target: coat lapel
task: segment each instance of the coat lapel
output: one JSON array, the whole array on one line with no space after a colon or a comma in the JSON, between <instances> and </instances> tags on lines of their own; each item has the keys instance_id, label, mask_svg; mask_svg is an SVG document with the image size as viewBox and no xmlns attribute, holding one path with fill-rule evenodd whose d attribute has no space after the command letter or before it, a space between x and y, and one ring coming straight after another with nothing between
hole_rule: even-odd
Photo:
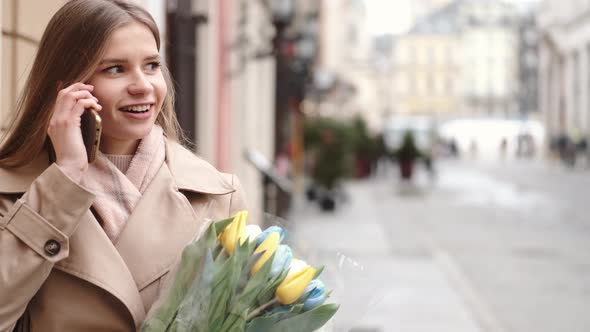
<instances>
[{"instance_id":1,"label":"coat lapel","mask_svg":"<svg viewBox=\"0 0 590 332\"><path fill-rule=\"evenodd\" d=\"M164 164L147 189L130 217L115 246L133 276L138 289L141 290L170 270L184 248L198 233L210 201L206 195L201 195L201 199L197 202L197 209L193 209L186 198L176 187L168 166Z\"/></svg>"},{"instance_id":2,"label":"coat lapel","mask_svg":"<svg viewBox=\"0 0 590 332\"><path fill-rule=\"evenodd\" d=\"M88 211L80 222L78 228L70 238L70 255L65 259L57 263L55 267L104 289L118 298L129 310L134 320L135 325L139 326L145 317L146 311L132 275L127 267L125 262L115 248L90 211Z\"/></svg>"}]
</instances>

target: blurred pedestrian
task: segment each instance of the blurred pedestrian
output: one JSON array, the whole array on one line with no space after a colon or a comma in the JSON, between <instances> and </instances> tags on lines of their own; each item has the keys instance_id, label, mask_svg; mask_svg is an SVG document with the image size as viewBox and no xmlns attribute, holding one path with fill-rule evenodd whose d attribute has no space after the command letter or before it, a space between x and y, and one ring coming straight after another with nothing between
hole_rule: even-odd
<instances>
[{"instance_id":1,"label":"blurred pedestrian","mask_svg":"<svg viewBox=\"0 0 590 332\"><path fill-rule=\"evenodd\" d=\"M479 151L478 144L475 138L472 138L469 145L469 154L471 159L476 160L478 157Z\"/></svg>"},{"instance_id":2,"label":"blurred pedestrian","mask_svg":"<svg viewBox=\"0 0 590 332\"><path fill-rule=\"evenodd\" d=\"M376 177L383 177L386 175L389 168L390 159L387 155L387 147L386 147L384 135L381 133L374 138L374 151L372 161L372 175Z\"/></svg>"},{"instance_id":3,"label":"blurred pedestrian","mask_svg":"<svg viewBox=\"0 0 590 332\"><path fill-rule=\"evenodd\" d=\"M0 331L137 331L185 245L197 236L204 225L205 217L215 219L226 218L244 208L239 184L235 176L223 174L182 146L182 135L173 108L173 85L159 55L160 34L151 15L133 2L113 0L73 0L65 3L51 19L43 35L17 111L18 116L1 145L0 154ZM81 116L88 107L100 112L103 127L99 152L95 161L89 165L80 127Z\"/></svg>"},{"instance_id":4,"label":"blurred pedestrian","mask_svg":"<svg viewBox=\"0 0 590 332\"><path fill-rule=\"evenodd\" d=\"M561 132L557 137L555 143L560 161L565 165L569 167L574 167L576 160L576 155L575 146L570 137L565 132Z\"/></svg>"},{"instance_id":5,"label":"blurred pedestrian","mask_svg":"<svg viewBox=\"0 0 590 332\"><path fill-rule=\"evenodd\" d=\"M394 151L392 155L399 165L399 172L400 176L403 181L411 181L414 173L415 164L418 159L426 160L426 166L428 169L431 165L430 160L425 158L425 154L420 151L416 145L414 132L410 130L407 130L404 135L401 145L398 149Z\"/></svg>"},{"instance_id":6,"label":"blurred pedestrian","mask_svg":"<svg viewBox=\"0 0 590 332\"><path fill-rule=\"evenodd\" d=\"M451 138L449 144L449 151L451 156L455 158L458 158L460 153L459 154L459 149L456 140L453 138Z\"/></svg>"},{"instance_id":7,"label":"blurred pedestrian","mask_svg":"<svg viewBox=\"0 0 590 332\"><path fill-rule=\"evenodd\" d=\"M502 137L499 147L499 154L501 161L505 161L506 159L507 154L508 142L506 137Z\"/></svg>"}]
</instances>

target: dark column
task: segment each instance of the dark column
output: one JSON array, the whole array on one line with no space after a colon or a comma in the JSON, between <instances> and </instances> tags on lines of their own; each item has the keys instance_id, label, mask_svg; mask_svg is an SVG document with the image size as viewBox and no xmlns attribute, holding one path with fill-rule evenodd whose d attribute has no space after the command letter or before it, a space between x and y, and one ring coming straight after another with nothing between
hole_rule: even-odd
<instances>
[{"instance_id":1,"label":"dark column","mask_svg":"<svg viewBox=\"0 0 590 332\"><path fill-rule=\"evenodd\" d=\"M190 140L194 142L196 138L196 115L198 110L196 105L195 96L197 89L197 74L196 70L197 58L197 28L199 24L206 22L206 17L200 16L192 16L191 0L178 0L176 7L169 13L167 18L168 26L168 38L167 53L168 65L175 83L176 95L176 113L181 126L185 134Z\"/></svg>"}]
</instances>

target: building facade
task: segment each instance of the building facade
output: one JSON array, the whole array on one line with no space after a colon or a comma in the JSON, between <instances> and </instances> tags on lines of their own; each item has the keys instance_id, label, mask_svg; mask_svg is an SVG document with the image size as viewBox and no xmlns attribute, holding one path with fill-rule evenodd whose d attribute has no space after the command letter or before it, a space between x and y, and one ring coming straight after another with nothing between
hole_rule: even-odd
<instances>
[{"instance_id":1,"label":"building facade","mask_svg":"<svg viewBox=\"0 0 590 332\"><path fill-rule=\"evenodd\" d=\"M539 112L538 100L539 96L538 92L539 58L539 33L534 14L532 13L526 13L519 22L519 82L520 86L519 91L519 109L523 118L527 118L532 115L537 117Z\"/></svg>"},{"instance_id":2,"label":"building facade","mask_svg":"<svg viewBox=\"0 0 590 332\"><path fill-rule=\"evenodd\" d=\"M463 52L460 56L463 68L462 89L466 111L471 115L513 117L518 114L518 88L519 60L518 13L515 7L502 1L493 0L477 1L464 1L461 6L459 20L463 23L461 47Z\"/></svg>"},{"instance_id":3,"label":"building facade","mask_svg":"<svg viewBox=\"0 0 590 332\"><path fill-rule=\"evenodd\" d=\"M389 72L388 65L381 66L377 72L372 60L373 37L368 31L368 14L364 1L356 0L323 0L321 9L320 48L316 65L316 71L320 79L318 85L330 92L322 98L317 114L343 119L350 119L356 117L362 117L372 131L380 131L382 115L388 108L382 104L384 100L379 88L379 81L388 81L383 77L384 72Z\"/></svg>"},{"instance_id":4,"label":"building facade","mask_svg":"<svg viewBox=\"0 0 590 332\"><path fill-rule=\"evenodd\" d=\"M456 0L435 10L428 15L419 19L409 32L398 37L395 43L394 59L395 67L394 73L396 84L393 110L397 113L408 113L432 115L439 118L462 116L515 116L518 111L518 46L519 42L517 24L518 16L515 8L501 1L491 0L482 1L468 0Z\"/></svg>"},{"instance_id":5,"label":"building facade","mask_svg":"<svg viewBox=\"0 0 590 332\"><path fill-rule=\"evenodd\" d=\"M590 1L577 1L573 0L563 1L546 0L541 3L537 17L537 22L540 32L539 59L539 107L543 116L548 137L553 138L563 134L568 135L575 140L581 137L587 137L590 133L590 20L587 14L590 10Z\"/></svg>"},{"instance_id":6,"label":"building facade","mask_svg":"<svg viewBox=\"0 0 590 332\"><path fill-rule=\"evenodd\" d=\"M462 69L456 52L460 49L460 29L455 19L457 15L457 4L451 6L447 6L419 20L408 33L398 38L395 44L394 58L395 93L393 111L397 114L412 113L412 114L444 116L458 111L461 106L459 96L459 86Z\"/></svg>"}]
</instances>

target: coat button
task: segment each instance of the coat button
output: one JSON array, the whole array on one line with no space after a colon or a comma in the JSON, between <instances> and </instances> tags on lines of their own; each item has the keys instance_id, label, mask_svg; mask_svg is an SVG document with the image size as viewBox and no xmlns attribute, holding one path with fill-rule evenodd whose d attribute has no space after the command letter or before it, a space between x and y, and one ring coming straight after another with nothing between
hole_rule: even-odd
<instances>
[{"instance_id":1,"label":"coat button","mask_svg":"<svg viewBox=\"0 0 590 332\"><path fill-rule=\"evenodd\" d=\"M54 256L58 254L61 248L61 246L59 242L55 240L51 239L46 242L44 248L45 252L50 256Z\"/></svg>"}]
</instances>

